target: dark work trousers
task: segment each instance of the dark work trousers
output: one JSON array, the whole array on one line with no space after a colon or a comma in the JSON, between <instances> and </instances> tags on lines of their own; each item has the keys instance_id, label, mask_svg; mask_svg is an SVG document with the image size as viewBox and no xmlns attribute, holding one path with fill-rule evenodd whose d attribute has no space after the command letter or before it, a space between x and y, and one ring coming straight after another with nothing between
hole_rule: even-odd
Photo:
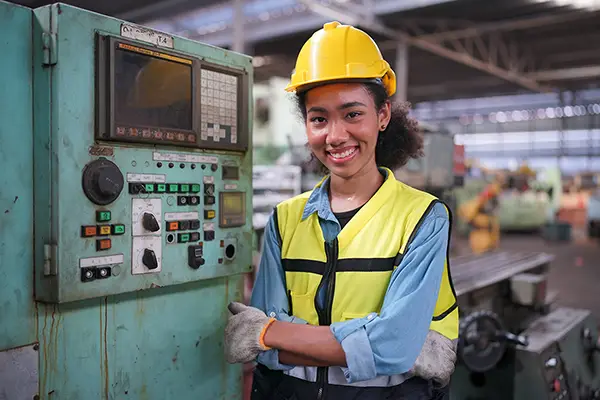
<instances>
[{"instance_id":1,"label":"dark work trousers","mask_svg":"<svg viewBox=\"0 0 600 400\"><path fill-rule=\"evenodd\" d=\"M326 384L322 400L449 400L449 385L441 389L434 386L432 382L417 377L413 377L399 385L392 387L358 387ZM279 371L273 371L258 363L253 375L251 400L317 400L318 388L317 384L286 375Z\"/></svg>"}]
</instances>

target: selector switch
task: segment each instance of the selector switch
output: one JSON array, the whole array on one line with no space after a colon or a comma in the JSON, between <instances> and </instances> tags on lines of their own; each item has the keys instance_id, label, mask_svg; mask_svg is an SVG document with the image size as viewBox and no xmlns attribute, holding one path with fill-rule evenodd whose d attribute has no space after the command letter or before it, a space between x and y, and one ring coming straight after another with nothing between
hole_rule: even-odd
<instances>
[{"instance_id":1,"label":"selector switch","mask_svg":"<svg viewBox=\"0 0 600 400\"><path fill-rule=\"evenodd\" d=\"M214 194L215 190L215 185L213 184L204 184L204 191L205 195L210 196L211 196Z\"/></svg>"},{"instance_id":2,"label":"selector switch","mask_svg":"<svg viewBox=\"0 0 600 400\"><path fill-rule=\"evenodd\" d=\"M95 204L100 205L107 205L115 201L119 196L124 186L124 178L118 166L112 162L104 158L100 158L87 164L84 168L82 176L82 188L87 198Z\"/></svg>"},{"instance_id":3,"label":"selector switch","mask_svg":"<svg viewBox=\"0 0 600 400\"><path fill-rule=\"evenodd\" d=\"M152 232L156 232L160 230L160 226L156 218L153 214L145 212L143 215L142 220L142 224L144 228L148 231Z\"/></svg>"},{"instance_id":4,"label":"selector switch","mask_svg":"<svg viewBox=\"0 0 600 400\"><path fill-rule=\"evenodd\" d=\"M193 269L197 269L201 266L205 264L205 260L203 258L203 250L202 246L194 245L192 246L188 246L188 265Z\"/></svg>"},{"instance_id":5,"label":"selector switch","mask_svg":"<svg viewBox=\"0 0 600 400\"><path fill-rule=\"evenodd\" d=\"M158 261L157 259L154 251L149 249L145 249L142 258L142 262L149 270L153 270L157 268L158 266Z\"/></svg>"}]
</instances>

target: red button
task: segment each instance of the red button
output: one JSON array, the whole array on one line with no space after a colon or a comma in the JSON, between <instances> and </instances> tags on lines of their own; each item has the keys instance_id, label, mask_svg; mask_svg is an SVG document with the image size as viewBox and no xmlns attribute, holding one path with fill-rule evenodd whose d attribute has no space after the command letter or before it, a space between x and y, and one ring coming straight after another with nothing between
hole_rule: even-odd
<instances>
[{"instance_id":1,"label":"red button","mask_svg":"<svg viewBox=\"0 0 600 400\"><path fill-rule=\"evenodd\" d=\"M561 385L559 380L557 379L555 379L553 383L554 391L555 392L560 392L561 390Z\"/></svg>"}]
</instances>

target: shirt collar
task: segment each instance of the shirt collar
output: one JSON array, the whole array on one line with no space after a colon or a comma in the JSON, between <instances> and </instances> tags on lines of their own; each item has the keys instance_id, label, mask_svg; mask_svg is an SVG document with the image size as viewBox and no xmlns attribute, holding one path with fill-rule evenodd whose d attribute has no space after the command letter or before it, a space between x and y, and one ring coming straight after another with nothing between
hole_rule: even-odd
<instances>
[{"instance_id":1,"label":"shirt collar","mask_svg":"<svg viewBox=\"0 0 600 400\"><path fill-rule=\"evenodd\" d=\"M328 220L337 221L331 209L328 194L330 176L327 176L315 186L305 205L302 216L303 221L315 213L322 219ZM385 179L388 177L388 170L380 167L378 169Z\"/></svg>"}]
</instances>

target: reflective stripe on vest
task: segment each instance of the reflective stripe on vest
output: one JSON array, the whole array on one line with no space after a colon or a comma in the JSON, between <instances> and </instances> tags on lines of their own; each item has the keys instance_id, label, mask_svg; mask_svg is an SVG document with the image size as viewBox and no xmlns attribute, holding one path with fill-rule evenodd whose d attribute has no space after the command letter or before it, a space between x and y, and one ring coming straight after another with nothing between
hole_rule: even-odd
<instances>
[{"instance_id":1,"label":"reflective stripe on vest","mask_svg":"<svg viewBox=\"0 0 600 400\"><path fill-rule=\"evenodd\" d=\"M388 176L379 190L356 214L339 234L333 246L326 246L316 212L302 221L303 211L311 191L281 203L276 208L276 217L281 244L283 265L293 315L314 325L327 324L363 317L373 312L379 313L392 273L402 259L407 247L428 211L438 201L434 196L410 187L396 180L392 172L387 170ZM444 271L430 328L454 341L458 336L458 308L450 273L447 254ZM323 276L329 271L335 271L334 287L327 316L320 319L315 304L315 298Z\"/></svg>"}]
</instances>

